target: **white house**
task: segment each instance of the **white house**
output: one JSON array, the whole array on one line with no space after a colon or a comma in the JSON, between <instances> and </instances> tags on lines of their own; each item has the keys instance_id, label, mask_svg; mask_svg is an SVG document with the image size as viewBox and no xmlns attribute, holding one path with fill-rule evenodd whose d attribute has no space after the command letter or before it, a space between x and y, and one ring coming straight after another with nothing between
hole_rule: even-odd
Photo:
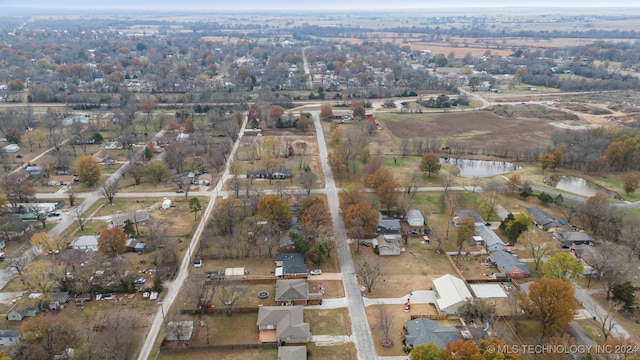
<instances>
[{"instance_id":1,"label":"white house","mask_svg":"<svg viewBox=\"0 0 640 360\"><path fill-rule=\"evenodd\" d=\"M473 296L467 287L464 281L449 274L446 274L441 277L434 279L432 283L432 287L436 295L436 306L439 313L456 314L459 307L466 303L467 299L473 299Z\"/></svg>"},{"instance_id":2,"label":"white house","mask_svg":"<svg viewBox=\"0 0 640 360\"><path fill-rule=\"evenodd\" d=\"M415 227L424 226L424 218L420 211L416 209L412 209L407 212L407 221L409 225Z\"/></svg>"},{"instance_id":3,"label":"white house","mask_svg":"<svg viewBox=\"0 0 640 360\"><path fill-rule=\"evenodd\" d=\"M94 251L98 251L98 236L92 235L84 235L77 238L71 242L70 246L72 249L81 250Z\"/></svg>"}]
</instances>

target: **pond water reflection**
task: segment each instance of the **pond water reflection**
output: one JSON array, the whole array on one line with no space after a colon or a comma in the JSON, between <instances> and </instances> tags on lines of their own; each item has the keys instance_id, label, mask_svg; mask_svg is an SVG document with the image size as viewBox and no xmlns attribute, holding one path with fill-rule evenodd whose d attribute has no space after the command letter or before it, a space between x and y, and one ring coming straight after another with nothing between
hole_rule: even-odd
<instances>
[{"instance_id":1,"label":"pond water reflection","mask_svg":"<svg viewBox=\"0 0 640 360\"><path fill-rule=\"evenodd\" d=\"M583 178L565 175L553 175L555 176L548 177L543 180L546 185L552 186L558 189L584 196L590 197L596 194L596 192L601 191L606 193L611 197L618 199L621 197L615 192L608 190L601 186Z\"/></svg>"},{"instance_id":2,"label":"pond water reflection","mask_svg":"<svg viewBox=\"0 0 640 360\"><path fill-rule=\"evenodd\" d=\"M440 158L440 163L456 166L460 171L460 176L468 178L485 177L489 177L514 171L520 168L519 166L508 162L500 161L477 160L453 158Z\"/></svg>"}]
</instances>

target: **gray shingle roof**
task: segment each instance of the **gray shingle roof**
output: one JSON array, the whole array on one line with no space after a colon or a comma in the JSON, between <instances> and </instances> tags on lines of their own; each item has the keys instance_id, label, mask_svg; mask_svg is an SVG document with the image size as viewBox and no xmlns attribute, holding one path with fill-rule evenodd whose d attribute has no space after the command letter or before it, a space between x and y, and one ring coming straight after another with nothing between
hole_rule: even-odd
<instances>
[{"instance_id":1,"label":"gray shingle roof","mask_svg":"<svg viewBox=\"0 0 640 360\"><path fill-rule=\"evenodd\" d=\"M421 344L426 344L431 342L441 348L445 348L447 343L459 340L461 336L458 330L454 327L440 327L437 321L423 318L419 318L413 320L407 321L406 326L408 334L406 336L407 343L411 348Z\"/></svg>"}]
</instances>

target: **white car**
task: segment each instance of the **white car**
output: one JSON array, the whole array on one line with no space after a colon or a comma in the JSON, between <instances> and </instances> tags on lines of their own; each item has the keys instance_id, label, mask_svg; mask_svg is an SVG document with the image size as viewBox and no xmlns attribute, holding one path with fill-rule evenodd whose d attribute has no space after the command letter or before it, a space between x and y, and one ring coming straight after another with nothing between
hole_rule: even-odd
<instances>
[{"instance_id":1,"label":"white car","mask_svg":"<svg viewBox=\"0 0 640 360\"><path fill-rule=\"evenodd\" d=\"M316 269L311 271L310 270L310 275L320 275L322 274L322 270L320 269Z\"/></svg>"},{"instance_id":2,"label":"white car","mask_svg":"<svg viewBox=\"0 0 640 360\"><path fill-rule=\"evenodd\" d=\"M201 267L202 267L203 263L201 259L195 259L194 262L194 267L198 268Z\"/></svg>"}]
</instances>

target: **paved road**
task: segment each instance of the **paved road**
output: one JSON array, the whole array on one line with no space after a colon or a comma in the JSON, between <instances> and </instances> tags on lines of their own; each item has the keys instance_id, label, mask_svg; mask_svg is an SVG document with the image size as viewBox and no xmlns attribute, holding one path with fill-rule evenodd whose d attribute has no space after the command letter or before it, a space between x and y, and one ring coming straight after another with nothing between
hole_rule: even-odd
<instances>
[{"instance_id":1,"label":"paved road","mask_svg":"<svg viewBox=\"0 0 640 360\"><path fill-rule=\"evenodd\" d=\"M225 165L225 169L216 186L210 191L203 194L209 196L210 200L206 208L202 213L200 221L189 244L188 249L181 263L176 279L166 284L166 295L158 305L158 309L155 314L148 332L138 355L138 360L146 360L150 357L153 347L163 325L165 320L165 316L171 308L188 276L188 270L192 263L192 254L195 254L200 239L208 220L213 215L214 205L216 200L221 191L223 184L230 178L229 169L230 161ZM233 147L228 159L233 159L243 136L247 121L246 115L238 138ZM178 195L173 192L172 195Z\"/></svg>"},{"instance_id":2,"label":"paved road","mask_svg":"<svg viewBox=\"0 0 640 360\"><path fill-rule=\"evenodd\" d=\"M328 153L320 120L317 112L313 115L316 132L320 158L325 181L325 188L328 192L327 197L329 207L332 217L339 258L343 280L343 284L347 300L352 329L352 337L355 343L357 354L359 360L369 360L377 357L369 323L367 318L363 299L355 272L354 262L347 241L347 237L345 227L339 210L338 191L331 169L328 163Z\"/></svg>"},{"instance_id":3,"label":"paved road","mask_svg":"<svg viewBox=\"0 0 640 360\"><path fill-rule=\"evenodd\" d=\"M606 317L608 313L606 309L602 308L597 301L594 300L590 294L590 290L583 288L576 284L574 284L575 292L574 296L576 300L580 302L581 305L595 317L597 321L602 321L603 317ZM613 326L611 333L612 336L618 338L629 338L630 334L613 318L611 319L607 319L606 322L610 322Z\"/></svg>"}]
</instances>

